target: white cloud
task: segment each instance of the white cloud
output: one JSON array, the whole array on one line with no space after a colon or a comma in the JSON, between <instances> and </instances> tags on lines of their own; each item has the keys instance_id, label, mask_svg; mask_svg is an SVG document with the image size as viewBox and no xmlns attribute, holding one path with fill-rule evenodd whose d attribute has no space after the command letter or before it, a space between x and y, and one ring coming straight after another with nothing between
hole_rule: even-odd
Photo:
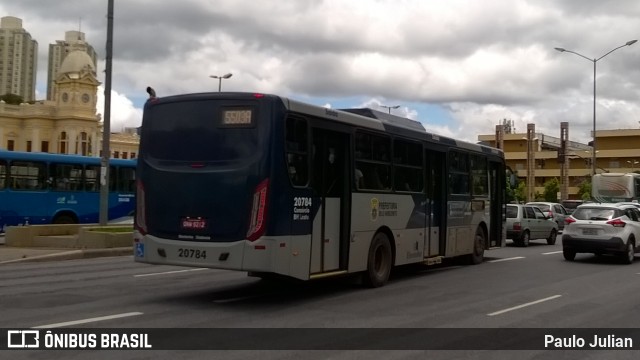
<instances>
[{"instance_id":1,"label":"white cloud","mask_svg":"<svg viewBox=\"0 0 640 360\"><path fill-rule=\"evenodd\" d=\"M110 124L111 132L119 132L123 131L125 127L137 127L141 125L142 117L142 110L134 106L133 102L124 95L113 90L111 91ZM97 111L101 116L104 121L104 106L105 98L104 86L99 86L98 90Z\"/></svg>"}]
</instances>

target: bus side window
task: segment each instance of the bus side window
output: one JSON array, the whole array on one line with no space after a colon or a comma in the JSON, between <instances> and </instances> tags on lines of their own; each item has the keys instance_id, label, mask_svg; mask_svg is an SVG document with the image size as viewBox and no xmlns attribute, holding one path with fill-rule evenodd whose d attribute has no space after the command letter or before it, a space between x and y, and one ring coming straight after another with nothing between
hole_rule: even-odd
<instances>
[{"instance_id":1,"label":"bus side window","mask_svg":"<svg viewBox=\"0 0 640 360\"><path fill-rule=\"evenodd\" d=\"M79 191L83 190L83 169L82 165L72 164L55 163L50 165L49 170L49 177L47 181L47 184L50 189L60 191Z\"/></svg>"},{"instance_id":2,"label":"bus side window","mask_svg":"<svg viewBox=\"0 0 640 360\"><path fill-rule=\"evenodd\" d=\"M7 165L6 161L2 160L0 160L0 190L5 189L7 186L7 176L8 172Z\"/></svg>"},{"instance_id":3,"label":"bus side window","mask_svg":"<svg viewBox=\"0 0 640 360\"><path fill-rule=\"evenodd\" d=\"M378 135L362 132L356 132L355 137L355 166L354 181L356 184L356 189L379 190L391 190L391 163L389 159L391 158L391 142L389 136Z\"/></svg>"},{"instance_id":4,"label":"bus side window","mask_svg":"<svg viewBox=\"0 0 640 360\"><path fill-rule=\"evenodd\" d=\"M12 163L9 169L9 176L10 184L14 189L23 190L41 190L46 188L46 182L45 177L46 171L46 167L44 163L37 162L17 161Z\"/></svg>"},{"instance_id":5,"label":"bus side window","mask_svg":"<svg viewBox=\"0 0 640 360\"><path fill-rule=\"evenodd\" d=\"M90 165L86 167L84 175L85 191L99 191L99 179L100 167L98 166Z\"/></svg>"},{"instance_id":6,"label":"bus side window","mask_svg":"<svg viewBox=\"0 0 640 360\"><path fill-rule=\"evenodd\" d=\"M118 191L117 190L118 185L117 181L118 173L117 175L117 170L114 166L110 166L109 169L109 191L112 192Z\"/></svg>"},{"instance_id":7,"label":"bus side window","mask_svg":"<svg viewBox=\"0 0 640 360\"><path fill-rule=\"evenodd\" d=\"M306 186L308 182L308 155L307 151L308 139L307 123L306 119L290 115L286 119L285 141L286 143L286 165L288 174L292 184L295 186Z\"/></svg>"},{"instance_id":8,"label":"bus side window","mask_svg":"<svg viewBox=\"0 0 640 360\"><path fill-rule=\"evenodd\" d=\"M135 190L135 168L118 167L118 185L117 192L133 193Z\"/></svg>"}]
</instances>

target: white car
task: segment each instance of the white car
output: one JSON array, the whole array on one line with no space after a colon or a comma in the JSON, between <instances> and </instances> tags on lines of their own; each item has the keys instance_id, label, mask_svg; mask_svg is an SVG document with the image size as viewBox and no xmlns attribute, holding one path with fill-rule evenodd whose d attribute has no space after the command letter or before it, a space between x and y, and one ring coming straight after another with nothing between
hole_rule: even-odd
<instances>
[{"instance_id":1,"label":"white car","mask_svg":"<svg viewBox=\"0 0 640 360\"><path fill-rule=\"evenodd\" d=\"M635 252L640 250L640 209L632 205L604 204L585 204L579 206L570 216L566 218L562 241L564 258L569 261L574 261L576 253L613 254L618 255L627 264L631 264L634 260Z\"/></svg>"}]
</instances>

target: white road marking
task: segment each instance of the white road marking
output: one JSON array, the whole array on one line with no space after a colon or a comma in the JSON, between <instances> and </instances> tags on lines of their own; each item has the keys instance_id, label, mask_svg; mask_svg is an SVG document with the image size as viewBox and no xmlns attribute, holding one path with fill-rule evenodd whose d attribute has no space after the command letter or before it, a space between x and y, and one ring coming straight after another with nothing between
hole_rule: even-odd
<instances>
[{"instance_id":1,"label":"white road marking","mask_svg":"<svg viewBox=\"0 0 640 360\"><path fill-rule=\"evenodd\" d=\"M109 320L127 317L142 315L142 312L128 312L130 313L125 313L106 316L73 321L58 323L46 325L42 325L33 327L34 329L43 328L55 328L83 324L89 323Z\"/></svg>"},{"instance_id":2,"label":"white road marking","mask_svg":"<svg viewBox=\"0 0 640 360\"><path fill-rule=\"evenodd\" d=\"M523 304L513 307L501 310L492 313L486 314L489 316L493 316L505 313L511 311L523 308L529 306L555 299L561 297L561 295L555 295L546 298L527 303Z\"/></svg>"},{"instance_id":3,"label":"white road marking","mask_svg":"<svg viewBox=\"0 0 640 360\"><path fill-rule=\"evenodd\" d=\"M143 277L161 275L171 274L189 272L205 270L208 270L208 268L194 268L196 269L180 270L171 271L156 273L152 273L144 274L132 275L135 277Z\"/></svg>"},{"instance_id":4,"label":"white road marking","mask_svg":"<svg viewBox=\"0 0 640 360\"><path fill-rule=\"evenodd\" d=\"M563 253L563 251L554 251L552 252L542 253L542 255L547 255L556 254Z\"/></svg>"},{"instance_id":5,"label":"white road marking","mask_svg":"<svg viewBox=\"0 0 640 360\"><path fill-rule=\"evenodd\" d=\"M519 256L517 257L507 258L494 260L486 261L492 263L498 262L507 261L508 261L520 259L524 259L526 257Z\"/></svg>"}]
</instances>

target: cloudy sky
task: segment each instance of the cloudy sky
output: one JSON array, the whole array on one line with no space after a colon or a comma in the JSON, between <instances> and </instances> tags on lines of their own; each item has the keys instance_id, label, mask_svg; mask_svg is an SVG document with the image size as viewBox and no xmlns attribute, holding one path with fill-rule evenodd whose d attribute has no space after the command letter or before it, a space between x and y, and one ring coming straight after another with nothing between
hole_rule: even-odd
<instances>
[{"instance_id":1,"label":"cloudy sky","mask_svg":"<svg viewBox=\"0 0 640 360\"><path fill-rule=\"evenodd\" d=\"M568 120L570 140L588 142L593 120L593 61L630 40L640 39L640 0L298 0L183 0L179 1L115 0L111 129L140 125L146 85L154 86L159 96L189 92L218 91L218 81L208 76L232 73L232 78L222 81L222 90L273 93L332 108L369 107L387 111L383 106L401 106L392 113L419 120L431 132L475 142L478 134L492 134L501 119L513 120L517 132L526 132L526 123L535 123L537 132L560 137L559 123ZM104 82L107 17L107 0L22 0L1 2L0 14L22 18L24 27L39 44L37 98L45 98L48 45L64 38L65 31L81 29L100 56L99 77ZM623 47L597 61L597 129L639 128L640 124L640 43ZM581 54L589 59L554 50L558 46Z\"/></svg>"}]
</instances>

